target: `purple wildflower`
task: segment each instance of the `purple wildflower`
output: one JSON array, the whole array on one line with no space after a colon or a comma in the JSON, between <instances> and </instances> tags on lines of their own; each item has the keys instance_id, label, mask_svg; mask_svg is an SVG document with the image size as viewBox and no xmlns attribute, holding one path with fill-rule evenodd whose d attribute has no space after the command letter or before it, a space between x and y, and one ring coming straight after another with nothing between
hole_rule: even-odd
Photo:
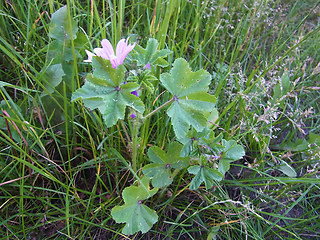
<instances>
[{"instance_id":1,"label":"purple wildflower","mask_svg":"<svg viewBox=\"0 0 320 240\"><path fill-rule=\"evenodd\" d=\"M133 112L130 116L132 119L136 117L136 116Z\"/></svg>"},{"instance_id":2,"label":"purple wildflower","mask_svg":"<svg viewBox=\"0 0 320 240\"><path fill-rule=\"evenodd\" d=\"M119 65L123 64L124 60L129 52L131 52L135 46L135 42L134 44L128 44L128 42L129 38L127 39L121 39L118 43L116 47L116 54L114 51L113 47L110 42L106 38L101 41L102 48L96 48L92 51L95 53L92 53L87 50L86 51L88 58L87 60L84 60L84 62L92 62L92 57L96 55L102 57L102 58L110 60L111 63L113 68L117 68Z\"/></svg>"},{"instance_id":3,"label":"purple wildflower","mask_svg":"<svg viewBox=\"0 0 320 240\"><path fill-rule=\"evenodd\" d=\"M151 69L151 65L149 63L145 65L144 68L149 69Z\"/></svg>"},{"instance_id":4,"label":"purple wildflower","mask_svg":"<svg viewBox=\"0 0 320 240\"><path fill-rule=\"evenodd\" d=\"M134 96L138 97L138 95L137 91L132 91L131 94L136 95Z\"/></svg>"}]
</instances>

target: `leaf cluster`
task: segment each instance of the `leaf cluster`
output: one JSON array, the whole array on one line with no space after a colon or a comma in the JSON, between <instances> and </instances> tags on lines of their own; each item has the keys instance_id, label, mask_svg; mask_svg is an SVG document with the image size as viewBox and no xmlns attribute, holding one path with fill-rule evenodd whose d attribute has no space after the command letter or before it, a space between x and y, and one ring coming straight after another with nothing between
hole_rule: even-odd
<instances>
[{"instance_id":1,"label":"leaf cluster","mask_svg":"<svg viewBox=\"0 0 320 240\"><path fill-rule=\"evenodd\" d=\"M244 156L244 149L233 140L227 141L215 136L210 128L210 122L217 118L217 111L215 107L216 98L208 93L211 80L211 75L203 69L193 72L185 59L179 58L175 60L170 71L162 73L158 82L152 68L139 70L138 78L126 75L127 70L124 65L112 68L110 61L94 55L92 62L93 73L88 74L84 85L73 93L72 100L82 99L84 106L91 110L98 109L102 116L107 127L111 127L117 124L118 120L124 120L126 115L133 111L140 114L133 122L133 148L137 148L136 143L139 117L142 123L156 112L168 106L166 113L170 119L177 140L170 143L166 151L157 146L150 147L146 153L151 163L142 166L143 184L137 187L133 186L125 188L123 192L124 205L112 208L112 216L118 222L127 222L122 233L127 234L133 234L138 231L147 232L157 220L156 213L140 202L153 196L158 188L167 188L173 181L175 176L183 169L187 169L189 174L195 175L190 184L190 189L197 190L203 182L208 190L218 181L221 181L230 167L230 163ZM136 61L138 66L149 64L154 68L168 65L164 59L171 51L157 50L158 42L154 39L150 39L145 49L137 45L133 52L131 61ZM160 87L156 84L160 84L169 92L169 100L160 107L149 112L145 113L145 105L139 97L138 92L151 92ZM145 192L150 179L153 187L152 194ZM133 166L135 170L136 159L135 150L132 154ZM210 157L216 161L208 160Z\"/></svg>"}]
</instances>

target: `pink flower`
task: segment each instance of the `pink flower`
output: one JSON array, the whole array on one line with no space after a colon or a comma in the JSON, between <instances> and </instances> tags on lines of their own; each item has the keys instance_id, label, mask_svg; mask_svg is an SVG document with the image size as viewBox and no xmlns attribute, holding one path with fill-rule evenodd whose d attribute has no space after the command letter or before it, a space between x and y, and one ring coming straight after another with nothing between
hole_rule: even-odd
<instances>
[{"instance_id":1,"label":"pink flower","mask_svg":"<svg viewBox=\"0 0 320 240\"><path fill-rule=\"evenodd\" d=\"M116 47L116 55L113 48L111 44L107 39L103 39L101 42L102 48L96 48L92 51L95 53L92 53L87 50L85 50L88 56L88 59L83 61L86 62L92 62L92 57L96 55L102 57L102 58L110 60L111 63L113 68L117 68L119 65L123 64L124 60L129 52L131 52L135 46L135 42L134 44L128 44L128 42L129 38L127 39L121 39L118 43Z\"/></svg>"}]
</instances>

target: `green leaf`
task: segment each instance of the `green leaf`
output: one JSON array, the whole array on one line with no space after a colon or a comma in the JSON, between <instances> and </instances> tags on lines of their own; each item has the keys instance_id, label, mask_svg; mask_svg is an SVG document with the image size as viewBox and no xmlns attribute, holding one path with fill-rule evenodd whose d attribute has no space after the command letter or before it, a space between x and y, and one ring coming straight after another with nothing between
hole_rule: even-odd
<instances>
[{"instance_id":1,"label":"green leaf","mask_svg":"<svg viewBox=\"0 0 320 240\"><path fill-rule=\"evenodd\" d=\"M65 120L65 112L71 112L72 105L65 105L65 99L60 97L66 95L68 101L70 101L71 94L77 85L77 78L75 68L75 62L82 57L80 53L84 51L84 46L88 41L84 34L78 32L77 22L71 19L70 15L66 7L63 7L53 13L49 27L49 37L51 37L50 42L44 50L47 52L46 57L46 64L38 76L39 80L42 81L44 89L42 90L41 97L42 104L45 115L50 116L50 125L57 125L58 130L64 132L66 131Z\"/></svg>"},{"instance_id":2,"label":"green leaf","mask_svg":"<svg viewBox=\"0 0 320 240\"><path fill-rule=\"evenodd\" d=\"M225 155L223 157L229 160L235 161L240 159L245 155L245 151L243 147L244 146L242 146L238 144L233 140L228 141L223 139L222 141L222 145L225 147L224 150L223 149Z\"/></svg>"},{"instance_id":3,"label":"green leaf","mask_svg":"<svg viewBox=\"0 0 320 240\"><path fill-rule=\"evenodd\" d=\"M101 57L93 57L93 66L95 69L93 74L88 74L84 85L72 94L72 101L81 98L85 106L91 109L99 109L103 117L105 123L108 128L116 124L118 119L124 119L126 106L128 106L141 113L144 113L144 104L140 99L131 93L133 91L138 89L139 85L135 83L131 83L123 84L123 81L125 73L125 69L123 65L118 66L115 70L109 60L102 59Z\"/></svg>"},{"instance_id":4,"label":"green leaf","mask_svg":"<svg viewBox=\"0 0 320 240\"><path fill-rule=\"evenodd\" d=\"M168 63L164 58L168 55L172 53L170 50L166 49L158 50L158 46L159 44L157 40L155 39L150 38L147 43L147 45L145 49L138 45L135 46L135 52L131 54L132 58L137 61L138 66L144 66L148 64L149 64L156 66L165 67L169 64Z\"/></svg>"},{"instance_id":5,"label":"green leaf","mask_svg":"<svg viewBox=\"0 0 320 240\"><path fill-rule=\"evenodd\" d=\"M191 139L190 141L186 141L184 144L182 149L181 152L180 156L183 157L190 156L190 155L193 150L193 142Z\"/></svg>"},{"instance_id":6,"label":"green leaf","mask_svg":"<svg viewBox=\"0 0 320 240\"><path fill-rule=\"evenodd\" d=\"M182 157L190 155L194 149L194 144L199 145L200 140L204 137L209 135L210 134L210 130L207 128L200 132L198 132L193 128L191 128L188 132L186 136L178 140L184 145L181 151L181 154L180 154Z\"/></svg>"},{"instance_id":7,"label":"green leaf","mask_svg":"<svg viewBox=\"0 0 320 240\"><path fill-rule=\"evenodd\" d=\"M83 52L83 46L87 43L87 39L83 33L78 33L77 21L71 20L71 27L70 25L67 7L62 7L53 14L50 24L49 33L51 40L46 49L47 52L46 59L47 64L51 66L45 71L47 76L43 76L43 80L47 82L44 87L49 89L45 89L45 90L41 96L44 97L47 92L53 93L53 89L56 87L57 91L64 89L57 86L63 81L67 87L66 91L73 91L76 84L76 79L74 76L75 72L74 67L71 61L75 61L74 56L78 59L82 57L80 53L81 49ZM71 34L74 36L71 42ZM54 118L58 118L55 115ZM63 93L60 91L61 95Z\"/></svg>"},{"instance_id":8,"label":"green leaf","mask_svg":"<svg viewBox=\"0 0 320 240\"><path fill-rule=\"evenodd\" d=\"M273 92L273 96L272 103L275 103L281 96L281 90L280 83L277 83L274 87Z\"/></svg>"},{"instance_id":9,"label":"green leaf","mask_svg":"<svg viewBox=\"0 0 320 240\"><path fill-rule=\"evenodd\" d=\"M64 39L64 41L62 41L54 39L48 44L47 48L47 52L46 61L53 65L53 64L62 63L69 64L70 66L69 62L74 60L74 54L77 59L82 58L81 54L79 53L84 51L84 47L88 42L87 38L86 37L83 33L76 32L76 38L75 40L74 38L72 43L70 39Z\"/></svg>"},{"instance_id":10,"label":"green leaf","mask_svg":"<svg viewBox=\"0 0 320 240\"><path fill-rule=\"evenodd\" d=\"M219 172L223 174L223 175L227 172L229 171L231 162L233 162L233 160L230 160L222 158L222 159L219 160L218 167Z\"/></svg>"},{"instance_id":11,"label":"green leaf","mask_svg":"<svg viewBox=\"0 0 320 240\"><path fill-rule=\"evenodd\" d=\"M289 177L297 177L297 174L295 170L286 162L281 159L278 159L281 161L281 165L278 166L280 171Z\"/></svg>"},{"instance_id":12,"label":"green leaf","mask_svg":"<svg viewBox=\"0 0 320 240\"><path fill-rule=\"evenodd\" d=\"M207 238L207 240L216 240L220 229L220 226L215 226L211 228Z\"/></svg>"},{"instance_id":13,"label":"green leaf","mask_svg":"<svg viewBox=\"0 0 320 240\"><path fill-rule=\"evenodd\" d=\"M233 140L228 141L223 139L222 141L222 145L226 148L223 149L223 153L221 154L221 158L219 161L218 168L220 172L224 175L230 168L230 163L237 160L241 159L245 154L245 152L244 148L240 145L236 144L237 143Z\"/></svg>"},{"instance_id":14,"label":"green leaf","mask_svg":"<svg viewBox=\"0 0 320 240\"><path fill-rule=\"evenodd\" d=\"M294 142L289 141L280 145L280 149L284 150L295 151L303 151L309 148L309 142L307 140L303 139L298 139Z\"/></svg>"},{"instance_id":15,"label":"green leaf","mask_svg":"<svg viewBox=\"0 0 320 240\"><path fill-rule=\"evenodd\" d=\"M288 93L290 90L291 85L290 84L290 76L288 71L287 71L282 75L281 79L282 89L282 93L283 95Z\"/></svg>"},{"instance_id":16,"label":"green leaf","mask_svg":"<svg viewBox=\"0 0 320 240\"><path fill-rule=\"evenodd\" d=\"M190 184L190 188L191 190L195 190L198 189L203 182L205 183L206 189L208 189L212 187L215 183L215 181L221 181L223 177L223 176L218 170L211 168L207 166L201 165L196 165L188 168L188 172L191 174L195 175Z\"/></svg>"},{"instance_id":17,"label":"green leaf","mask_svg":"<svg viewBox=\"0 0 320 240\"><path fill-rule=\"evenodd\" d=\"M308 143L311 144L315 144L319 146L320 146L320 135L315 134L311 132L310 134L309 132L308 139Z\"/></svg>"},{"instance_id":18,"label":"green leaf","mask_svg":"<svg viewBox=\"0 0 320 240\"><path fill-rule=\"evenodd\" d=\"M48 44L46 60L52 64L62 63L65 61L67 62L73 60L73 52L71 46L71 42L69 41L62 42L57 40L53 40L50 44Z\"/></svg>"},{"instance_id":19,"label":"green leaf","mask_svg":"<svg viewBox=\"0 0 320 240\"><path fill-rule=\"evenodd\" d=\"M21 90L23 92L27 94L29 92L38 92L38 90L27 88L29 87L23 87L11 84L7 82L0 81L0 88L4 87L8 87Z\"/></svg>"},{"instance_id":20,"label":"green leaf","mask_svg":"<svg viewBox=\"0 0 320 240\"><path fill-rule=\"evenodd\" d=\"M6 82L0 81L0 87L8 86L13 87L15 86L11 84Z\"/></svg>"},{"instance_id":21,"label":"green leaf","mask_svg":"<svg viewBox=\"0 0 320 240\"><path fill-rule=\"evenodd\" d=\"M93 68L95 68L94 72L93 73L94 77L98 80L100 79L104 82L103 83L113 87L119 86L121 82L122 83L125 76L125 68L121 63L115 70L112 66L109 60L104 59L101 57L93 57L92 64Z\"/></svg>"},{"instance_id":22,"label":"green leaf","mask_svg":"<svg viewBox=\"0 0 320 240\"><path fill-rule=\"evenodd\" d=\"M156 146L149 148L148 152L148 156L153 163L146 165L142 170L144 174L152 179L152 183L153 187L158 187L158 188L170 185L173 181L173 177L171 169L181 169L187 166L189 158L184 158L180 157L180 153L182 148L181 144L177 142L169 143L167 154L160 148Z\"/></svg>"},{"instance_id":23,"label":"green leaf","mask_svg":"<svg viewBox=\"0 0 320 240\"><path fill-rule=\"evenodd\" d=\"M121 206L116 206L111 210L111 214L114 220L118 223L126 223L126 224L122 231L123 234L130 235L140 231L143 233L145 233L150 230L153 224L157 222L158 218L156 212L145 205L141 202L153 196L158 190L157 188L150 190L149 185L149 178L143 177L141 180L144 186L131 186L124 189L122 194L125 204Z\"/></svg>"},{"instance_id":24,"label":"green leaf","mask_svg":"<svg viewBox=\"0 0 320 240\"><path fill-rule=\"evenodd\" d=\"M52 14L51 21L49 27L49 37L61 41L67 40L71 40L71 33L74 40L77 36L76 34L78 30L77 22L72 19L71 20L71 27L70 25L68 17L69 12L68 14L67 6L64 6Z\"/></svg>"},{"instance_id":25,"label":"green leaf","mask_svg":"<svg viewBox=\"0 0 320 240\"><path fill-rule=\"evenodd\" d=\"M64 72L61 64L54 64L45 69L45 72L41 74L41 79L43 83L44 81L44 87L49 93L53 93L54 92L54 88L60 84L65 73ZM46 94L45 91L42 95L42 96Z\"/></svg>"},{"instance_id":26,"label":"green leaf","mask_svg":"<svg viewBox=\"0 0 320 240\"><path fill-rule=\"evenodd\" d=\"M284 106L284 102L281 98L287 94L290 90L291 86L290 81L290 77L288 72L287 71L282 75L281 80L281 81L274 86L273 92L273 96L271 102L272 103L274 104L278 102L278 101L280 102L280 106L282 107Z\"/></svg>"},{"instance_id":27,"label":"green leaf","mask_svg":"<svg viewBox=\"0 0 320 240\"><path fill-rule=\"evenodd\" d=\"M158 83L158 79L153 75L151 71L146 69L146 70L141 72L141 74L132 76L127 77L127 81L133 81L138 82L141 87L141 89L145 89L146 90L151 94L153 93L155 89L155 85ZM132 72L136 73L133 71L132 71Z\"/></svg>"},{"instance_id":28,"label":"green leaf","mask_svg":"<svg viewBox=\"0 0 320 240\"><path fill-rule=\"evenodd\" d=\"M208 118L207 127L209 127L209 128L213 126L217 126L213 124L217 124L216 121L217 121L219 117L219 113L217 109L213 109L213 110L210 114Z\"/></svg>"},{"instance_id":29,"label":"green leaf","mask_svg":"<svg viewBox=\"0 0 320 240\"><path fill-rule=\"evenodd\" d=\"M174 101L166 112L171 117L173 128L178 139L184 138L186 136L190 126L193 126L197 132L201 132L207 125L210 114L214 109L216 98L213 96L207 93L209 85L211 81L211 75L206 71L202 69L196 72L192 72L187 62L184 59L180 58L173 63L173 67L169 73L160 74L160 80L163 85L174 97Z\"/></svg>"}]
</instances>

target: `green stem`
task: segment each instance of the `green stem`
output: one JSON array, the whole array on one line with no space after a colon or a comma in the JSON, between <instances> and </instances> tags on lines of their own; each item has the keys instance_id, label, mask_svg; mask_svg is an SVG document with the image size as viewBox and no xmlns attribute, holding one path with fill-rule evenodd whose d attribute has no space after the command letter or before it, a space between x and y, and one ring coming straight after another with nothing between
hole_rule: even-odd
<instances>
[{"instance_id":1,"label":"green stem","mask_svg":"<svg viewBox=\"0 0 320 240\"><path fill-rule=\"evenodd\" d=\"M171 177L174 178L180 171L180 169L175 169L172 174Z\"/></svg>"},{"instance_id":2,"label":"green stem","mask_svg":"<svg viewBox=\"0 0 320 240\"><path fill-rule=\"evenodd\" d=\"M138 128L139 128L137 123L135 122L133 126L132 139L132 167L135 173L136 171L137 173L137 162L136 164L137 158L137 144L138 132Z\"/></svg>"},{"instance_id":3,"label":"green stem","mask_svg":"<svg viewBox=\"0 0 320 240\"><path fill-rule=\"evenodd\" d=\"M134 122L133 126L132 135L132 167L135 172L137 172L137 146L138 132L140 125L138 122ZM171 103L176 99L175 95L174 97L162 105L143 117L143 119L146 119L150 117L158 111L165 107Z\"/></svg>"},{"instance_id":4,"label":"green stem","mask_svg":"<svg viewBox=\"0 0 320 240\"><path fill-rule=\"evenodd\" d=\"M171 103L177 98L175 97L174 97L162 105L151 112L142 118L146 119L150 117L157 112Z\"/></svg>"}]
</instances>

